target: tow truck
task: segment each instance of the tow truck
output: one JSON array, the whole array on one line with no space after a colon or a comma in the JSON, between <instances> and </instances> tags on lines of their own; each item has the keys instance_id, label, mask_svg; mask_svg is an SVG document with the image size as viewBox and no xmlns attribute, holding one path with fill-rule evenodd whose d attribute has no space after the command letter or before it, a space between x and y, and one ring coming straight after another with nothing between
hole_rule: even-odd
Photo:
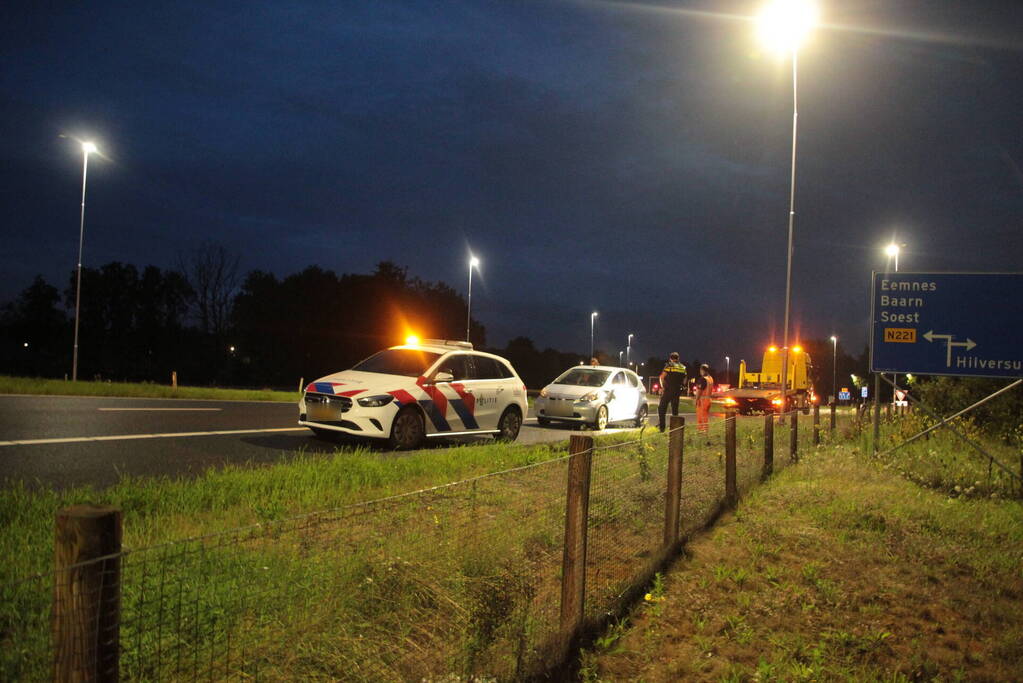
<instances>
[{"instance_id":1,"label":"tow truck","mask_svg":"<svg viewBox=\"0 0 1023 683\"><path fill-rule=\"evenodd\" d=\"M784 412L787 407L800 409L806 414L816 399L810 379L811 359L801 346L795 345L790 349L786 387L788 395L788 407L782 394L781 381L783 351L772 344L765 351L760 372L747 372L745 360L740 361L737 386L722 393L719 398L726 408L733 408L743 415L757 413Z\"/></svg>"}]
</instances>

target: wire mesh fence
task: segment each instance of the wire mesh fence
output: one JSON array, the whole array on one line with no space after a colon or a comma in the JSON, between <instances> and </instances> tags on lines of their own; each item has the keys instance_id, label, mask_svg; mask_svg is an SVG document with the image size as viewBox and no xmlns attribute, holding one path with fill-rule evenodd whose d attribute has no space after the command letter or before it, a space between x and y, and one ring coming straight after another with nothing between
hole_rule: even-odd
<instances>
[{"instance_id":1,"label":"wire mesh fence","mask_svg":"<svg viewBox=\"0 0 1023 683\"><path fill-rule=\"evenodd\" d=\"M362 681L436 680L439 675L482 680L517 680L535 676L564 654L570 633L566 633L567 568L566 525L571 529L570 456L411 493L148 548L131 548L3 585L0 612L0 680L59 679L58 667L77 667L105 680L265 680L324 679ZM574 531L585 528L580 613L591 624L625 608L665 558L667 517L671 507L669 435L640 430L633 441L589 447L584 514ZM702 431L686 425L681 460L681 537L685 537L709 525L728 504L726 422L718 420ZM764 477L766 453L772 453L776 470L789 464L790 416L736 419L735 474L740 494ZM804 419L797 428L800 449L813 448L811 430ZM822 443L848 437L841 425L834 431L822 429ZM774 448L765 449L765 422L773 426ZM111 625L96 621L96 614L117 614ZM80 631L69 637L61 619ZM86 644L69 652L68 643Z\"/></svg>"}]
</instances>

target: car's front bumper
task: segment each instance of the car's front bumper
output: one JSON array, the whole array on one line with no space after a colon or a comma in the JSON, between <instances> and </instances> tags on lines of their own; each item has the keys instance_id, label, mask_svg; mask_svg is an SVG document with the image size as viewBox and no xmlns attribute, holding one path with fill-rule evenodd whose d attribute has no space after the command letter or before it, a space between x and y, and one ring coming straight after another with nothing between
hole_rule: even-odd
<instances>
[{"instance_id":1,"label":"car's front bumper","mask_svg":"<svg viewBox=\"0 0 1023 683\"><path fill-rule=\"evenodd\" d=\"M541 397L535 400L534 410L537 417L552 420L588 423L595 422L597 410L602 404L595 402Z\"/></svg>"},{"instance_id":2,"label":"car's front bumper","mask_svg":"<svg viewBox=\"0 0 1023 683\"><path fill-rule=\"evenodd\" d=\"M390 426L396 411L394 403L379 407L364 407L348 398L307 392L299 402L299 425L313 429L321 429L372 438L388 438L390 434Z\"/></svg>"}]
</instances>

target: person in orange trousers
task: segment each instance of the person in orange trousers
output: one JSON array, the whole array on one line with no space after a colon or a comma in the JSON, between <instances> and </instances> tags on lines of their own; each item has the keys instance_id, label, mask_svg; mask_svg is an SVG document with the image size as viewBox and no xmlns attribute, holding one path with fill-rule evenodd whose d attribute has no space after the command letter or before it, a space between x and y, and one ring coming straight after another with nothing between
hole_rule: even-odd
<instances>
[{"instance_id":1,"label":"person in orange trousers","mask_svg":"<svg viewBox=\"0 0 1023 683\"><path fill-rule=\"evenodd\" d=\"M709 367L706 363L700 366L700 375L695 382L695 398L697 418L697 428L699 432L704 433L708 431L709 414L711 405L711 396L714 384L714 379L709 372Z\"/></svg>"}]
</instances>

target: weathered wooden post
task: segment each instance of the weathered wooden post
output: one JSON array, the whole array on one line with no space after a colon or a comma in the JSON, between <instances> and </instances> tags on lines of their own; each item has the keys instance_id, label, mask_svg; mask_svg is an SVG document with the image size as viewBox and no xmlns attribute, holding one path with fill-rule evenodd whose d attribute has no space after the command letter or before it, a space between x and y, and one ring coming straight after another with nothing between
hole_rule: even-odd
<instances>
[{"instance_id":1,"label":"weathered wooden post","mask_svg":"<svg viewBox=\"0 0 1023 683\"><path fill-rule=\"evenodd\" d=\"M836 401L832 401L830 405L830 431L833 432L836 430Z\"/></svg>"},{"instance_id":2,"label":"weathered wooden post","mask_svg":"<svg viewBox=\"0 0 1023 683\"><path fill-rule=\"evenodd\" d=\"M666 501L663 535L663 545L665 549L669 549L677 543L680 537L681 525L680 515L682 480L683 452L685 418L678 416L670 416L669 421L668 461Z\"/></svg>"},{"instance_id":3,"label":"weathered wooden post","mask_svg":"<svg viewBox=\"0 0 1023 683\"><path fill-rule=\"evenodd\" d=\"M300 379L298 385L298 393L303 393L304 387L304 377L300 377Z\"/></svg>"},{"instance_id":4,"label":"weathered wooden post","mask_svg":"<svg viewBox=\"0 0 1023 683\"><path fill-rule=\"evenodd\" d=\"M736 475L736 414L734 410L727 410L725 420L725 494L726 504L729 508L733 508L737 505L738 497Z\"/></svg>"},{"instance_id":5,"label":"weathered wooden post","mask_svg":"<svg viewBox=\"0 0 1023 683\"><path fill-rule=\"evenodd\" d=\"M820 415L819 404L815 403L813 407L813 420L812 424L813 438L813 443L815 446L820 444Z\"/></svg>"},{"instance_id":6,"label":"weathered wooden post","mask_svg":"<svg viewBox=\"0 0 1023 683\"><path fill-rule=\"evenodd\" d=\"M76 505L58 511L56 519L55 554L55 572L52 617L52 630L54 653L53 678L60 683L85 681L98 682L117 681L119 677L119 630L120 622L122 515L120 510L111 506Z\"/></svg>"},{"instance_id":7,"label":"weathered wooden post","mask_svg":"<svg viewBox=\"0 0 1023 683\"><path fill-rule=\"evenodd\" d=\"M762 480L765 480L773 474L774 435L774 423L772 414L767 413L764 419L764 458L762 476Z\"/></svg>"},{"instance_id":8,"label":"weathered wooden post","mask_svg":"<svg viewBox=\"0 0 1023 683\"><path fill-rule=\"evenodd\" d=\"M798 410L792 410L790 414L790 458L791 462L798 462Z\"/></svg>"},{"instance_id":9,"label":"weathered wooden post","mask_svg":"<svg viewBox=\"0 0 1023 683\"><path fill-rule=\"evenodd\" d=\"M563 562L560 621L560 630L564 647L571 649L575 644L584 617L585 575L588 508L593 447L593 438L585 435L572 435L570 439Z\"/></svg>"},{"instance_id":10,"label":"weathered wooden post","mask_svg":"<svg viewBox=\"0 0 1023 683\"><path fill-rule=\"evenodd\" d=\"M173 388L177 388L178 384L177 383L177 373L176 371L172 371L171 376L171 387Z\"/></svg>"}]
</instances>

